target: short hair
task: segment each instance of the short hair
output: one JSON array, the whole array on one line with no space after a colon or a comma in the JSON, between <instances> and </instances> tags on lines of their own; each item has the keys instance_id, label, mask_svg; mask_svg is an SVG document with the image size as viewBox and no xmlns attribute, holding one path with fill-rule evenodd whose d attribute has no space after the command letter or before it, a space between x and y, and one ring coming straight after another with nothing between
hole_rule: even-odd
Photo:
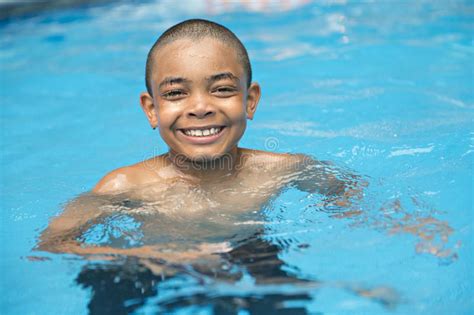
<instances>
[{"instance_id":1,"label":"short hair","mask_svg":"<svg viewBox=\"0 0 474 315\"><path fill-rule=\"evenodd\" d=\"M154 62L154 55L157 50L179 39L187 38L197 40L207 37L213 38L234 49L238 57L244 71L247 77L247 87L249 87L252 79L252 73L251 66L247 51L243 44L234 33L227 28L214 22L202 19L190 19L175 25L165 31L156 41L151 48L148 54L146 64L146 71L145 75L146 87L149 94L152 95L151 79L152 69Z\"/></svg>"}]
</instances>

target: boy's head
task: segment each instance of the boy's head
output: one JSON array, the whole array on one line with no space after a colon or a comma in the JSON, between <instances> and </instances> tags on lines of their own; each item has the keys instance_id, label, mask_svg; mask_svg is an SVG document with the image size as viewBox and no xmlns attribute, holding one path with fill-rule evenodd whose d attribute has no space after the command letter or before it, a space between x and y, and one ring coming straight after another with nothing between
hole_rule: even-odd
<instances>
[{"instance_id":1,"label":"boy's head","mask_svg":"<svg viewBox=\"0 0 474 315\"><path fill-rule=\"evenodd\" d=\"M206 37L209 37L217 40L233 48L237 54L242 67L246 73L247 81L247 87L249 87L252 79L252 70L247 51L243 44L234 33L225 27L214 22L200 19L190 19L177 24L168 29L159 37L150 50L147 57L146 66L146 72L145 76L146 82L146 87L149 94L153 95L151 79L154 66L155 57L155 53L163 47L179 39L189 39L197 42Z\"/></svg>"},{"instance_id":2,"label":"boy's head","mask_svg":"<svg viewBox=\"0 0 474 315\"><path fill-rule=\"evenodd\" d=\"M251 83L251 71L247 52L235 35L224 27L212 22L201 20L189 20L172 27L163 34L153 46L148 55L147 66L147 91L141 94L140 103L152 127L158 127L163 140L168 144L171 153L193 161L210 161L236 151L237 145L245 130L247 119L252 119L260 97L260 86L256 83Z\"/></svg>"}]
</instances>

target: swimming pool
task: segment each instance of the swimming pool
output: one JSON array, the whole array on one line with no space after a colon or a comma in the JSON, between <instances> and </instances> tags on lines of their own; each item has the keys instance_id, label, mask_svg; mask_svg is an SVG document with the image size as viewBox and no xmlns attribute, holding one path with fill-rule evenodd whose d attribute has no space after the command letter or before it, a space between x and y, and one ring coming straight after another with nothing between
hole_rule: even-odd
<instances>
[{"instance_id":1,"label":"swimming pool","mask_svg":"<svg viewBox=\"0 0 474 315\"><path fill-rule=\"evenodd\" d=\"M429 1L381 3L334 1L294 1L247 4L192 1L183 5L165 1L148 1L140 4L124 2L46 13L1 24L1 128L2 285L1 312L6 314L159 313L194 314L469 314L474 310L472 173L474 145L473 48L473 6L467 1ZM138 95L144 88L144 63L149 47L163 30L183 19L197 16L212 19L234 30L248 47L256 80L262 84L263 96L254 121L250 123L241 145L252 148L310 154L351 169L370 181L360 212L337 212L313 206L317 197L289 189L262 210L258 228L252 228L250 219L231 226L252 233L214 266L204 261L202 265L172 264L173 276L156 273L132 258L117 260L87 260L71 255L58 255L32 251L42 230L65 203L91 188L108 170L152 156L167 149L156 132L151 132L138 104ZM84 241L101 243L126 234L132 247L140 223L119 214L110 224L85 232ZM214 229L198 221L196 229Z\"/></svg>"}]
</instances>

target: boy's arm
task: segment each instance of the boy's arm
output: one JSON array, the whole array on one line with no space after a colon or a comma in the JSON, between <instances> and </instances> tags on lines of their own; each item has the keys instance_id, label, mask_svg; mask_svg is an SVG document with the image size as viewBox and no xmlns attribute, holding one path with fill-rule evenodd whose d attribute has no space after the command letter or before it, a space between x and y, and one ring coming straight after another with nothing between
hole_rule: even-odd
<instances>
[{"instance_id":1,"label":"boy's arm","mask_svg":"<svg viewBox=\"0 0 474 315\"><path fill-rule=\"evenodd\" d=\"M210 258L215 258L214 253L229 251L230 247L225 243L203 243L194 248L184 250L176 248L174 251L171 243L169 246L156 246L152 245L129 248L118 248L107 246L97 246L84 244L77 238L89 228L98 222L101 216L112 215L101 210L102 206L110 205L125 198L124 194L120 196L102 193L100 194L92 192L82 195L68 203L62 213L51 221L47 228L41 234L34 250L45 251L53 253L66 253L79 255L89 257L99 257L132 256L142 258L152 258L179 263L183 261L190 261L205 257Z\"/></svg>"},{"instance_id":2,"label":"boy's arm","mask_svg":"<svg viewBox=\"0 0 474 315\"><path fill-rule=\"evenodd\" d=\"M318 161L306 155L296 155L298 175L294 182L297 189L311 193L318 193L325 196L324 203L325 206L347 207L351 205L351 200L363 198L363 189L369 184L359 176L346 170L339 168L330 162L324 161Z\"/></svg>"},{"instance_id":3,"label":"boy's arm","mask_svg":"<svg viewBox=\"0 0 474 315\"><path fill-rule=\"evenodd\" d=\"M98 195L90 192L75 199L68 204L62 214L52 220L48 227L42 232L35 250L45 251L55 253L67 253L90 257L99 257L132 256L140 258L152 258L179 263L185 261L191 261L196 259L205 257L209 258L215 253L230 251L229 245L225 243L203 243L194 248L184 250L176 248L174 251L172 246L154 246L152 245L128 248L117 248L109 246L101 246L87 245L80 242L77 238L87 229L97 223L98 219L106 214L99 208L104 205L110 205L113 201L113 196L103 195Z\"/></svg>"},{"instance_id":4,"label":"boy's arm","mask_svg":"<svg viewBox=\"0 0 474 315\"><path fill-rule=\"evenodd\" d=\"M80 196L71 201L64 207L64 211L50 222L48 226L42 233L38 243L36 249L52 252L69 252L77 243L76 238L85 230L92 225L100 216L104 214L100 207L111 203L114 195L129 188L131 184L130 180L131 176L130 167L123 167L115 170L109 173L100 180L91 193L87 193Z\"/></svg>"},{"instance_id":5,"label":"boy's arm","mask_svg":"<svg viewBox=\"0 0 474 315\"><path fill-rule=\"evenodd\" d=\"M66 248L73 246L78 243L76 239L81 233L93 224L101 215L100 207L111 200L105 196L99 196L89 193L80 196L68 203L61 214L53 219L45 230L41 234L37 245L35 249L38 250L52 252L68 252Z\"/></svg>"}]
</instances>

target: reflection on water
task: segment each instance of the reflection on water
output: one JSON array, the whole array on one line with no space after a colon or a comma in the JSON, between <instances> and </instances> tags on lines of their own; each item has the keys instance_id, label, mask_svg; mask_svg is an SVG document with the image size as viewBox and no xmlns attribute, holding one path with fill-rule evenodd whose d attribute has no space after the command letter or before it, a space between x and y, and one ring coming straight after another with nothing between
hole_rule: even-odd
<instances>
[{"instance_id":1,"label":"reflection on water","mask_svg":"<svg viewBox=\"0 0 474 315\"><path fill-rule=\"evenodd\" d=\"M300 283L304 285L308 280L299 279L284 270L284 262L277 258L280 248L265 241L259 235L255 235L227 253L219 255L219 264L214 263L210 265L206 262L202 262L191 265L172 265L166 266L166 263L152 259L142 260L133 257L129 257L119 261L87 264L80 273L75 281L83 287L90 289L92 294L88 307L91 314L127 314L146 304L147 299L160 295L160 287L165 287L169 290L175 280L182 285L185 280L192 290L193 282L199 285L211 285L217 281L232 283L240 281L245 276L254 278L257 283L274 284L291 284ZM305 307L284 307L285 303L293 301L307 301L312 299L308 293L265 293L233 295L224 293L218 295L195 288L197 292L190 291L182 295L178 294L167 298L160 298L154 307L161 312L171 312L181 310L192 306L205 308L211 310L216 314L236 314L241 310L246 310L252 314L306 314ZM159 274L153 271L150 266L166 268ZM187 280L180 279L184 277L192 278Z\"/></svg>"},{"instance_id":2,"label":"reflection on water","mask_svg":"<svg viewBox=\"0 0 474 315\"><path fill-rule=\"evenodd\" d=\"M135 257L129 257L110 262L90 263L84 266L76 279L76 283L92 292L88 306L90 314L128 314L144 306L159 313L168 313L186 310L205 310L214 314L240 314L241 310L253 314L309 314L305 304L313 299L313 294L310 289L331 285L318 282L314 279L303 279L290 272L291 268L278 257L282 248L263 239L261 234L258 233L228 252L218 255L219 262L200 261L190 265L168 264L164 261L153 259L139 259ZM366 288L347 283L331 284L361 297L370 299L388 308L394 308L398 302L398 296L392 289L384 287ZM237 290L226 291L226 285L235 285L241 290L246 287L242 293ZM223 283L224 290L218 293L211 289Z\"/></svg>"}]
</instances>

